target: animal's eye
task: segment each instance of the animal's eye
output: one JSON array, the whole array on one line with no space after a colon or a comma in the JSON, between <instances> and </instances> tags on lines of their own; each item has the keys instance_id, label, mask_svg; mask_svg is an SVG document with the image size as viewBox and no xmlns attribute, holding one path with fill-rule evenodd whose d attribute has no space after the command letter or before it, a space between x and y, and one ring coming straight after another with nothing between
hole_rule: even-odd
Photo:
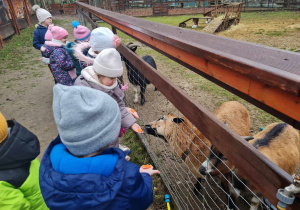
<instances>
[{"instance_id":1,"label":"animal's eye","mask_svg":"<svg viewBox=\"0 0 300 210\"><path fill-rule=\"evenodd\" d=\"M156 121L162 120L164 120L166 119L162 116L161 118Z\"/></svg>"}]
</instances>

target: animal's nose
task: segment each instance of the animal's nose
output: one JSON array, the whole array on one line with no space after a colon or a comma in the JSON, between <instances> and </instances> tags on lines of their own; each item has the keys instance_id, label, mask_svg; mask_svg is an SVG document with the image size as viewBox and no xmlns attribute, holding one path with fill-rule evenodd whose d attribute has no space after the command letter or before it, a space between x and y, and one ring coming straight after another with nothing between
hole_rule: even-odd
<instances>
[{"instance_id":1,"label":"animal's nose","mask_svg":"<svg viewBox=\"0 0 300 210\"><path fill-rule=\"evenodd\" d=\"M152 128L151 125L146 125L144 126L145 128L146 133L154 136L157 136L156 131L156 129Z\"/></svg>"},{"instance_id":2,"label":"animal's nose","mask_svg":"<svg viewBox=\"0 0 300 210\"><path fill-rule=\"evenodd\" d=\"M206 175L206 168L202 166L201 166L199 170L200 174L205 175Z\"/></svg>"}]
</instances>

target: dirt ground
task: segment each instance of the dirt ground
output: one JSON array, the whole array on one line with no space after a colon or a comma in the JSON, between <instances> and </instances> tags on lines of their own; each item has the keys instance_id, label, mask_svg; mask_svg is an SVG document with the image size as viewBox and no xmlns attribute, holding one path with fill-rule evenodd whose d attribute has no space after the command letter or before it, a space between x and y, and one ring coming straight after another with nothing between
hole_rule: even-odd
<instances>
[{"instance_id":1,"label":"dirt ground","mask_svg":"<svg viewBox=\"0 0 300 210\"><path fill-rule=\"evenodd\" d=\"M0 109L6 118L14 118L38 136L41 143L41 149L40 160L48 145L57 135L57 129L53 118L52 107L52 89L54 84L52 76L47 66L39 63L40 52L32 47L30 48L24 48L22 52L26 58L23 71L5 71L5 73L0 75ZM199 80L197 75L174 63L165 63L160 61L160 55L152 55L157 61L158 70L166 77L171 80L208 110L213 111L223 102L229 99L236 100L234 96L211 94L207 88L213 85L200 79L201 84L198 84ZM294 32L285 36L268 36L264 37L251 32L259 29L263 29L262 33L273 30L281 25L269 23L258 23L242 22L238 26L234 26L230 30L220 33L219 35L241 40L253 42L270 46L288 49L300 49L300 40L299 32ZM127 102L129 106L137 110L140 116L139 124L146 124L169 112L174 112L180 114L164 97L159 91L154 91L154 86L148 85L146 92L146 103L143 107L138 104L133 104L133 91L131 85L126 95ZM259 129L276 120L275 118L268 116L263 119L261 117L262 111L247 103L243 102L251 114L251 133L256 133ZM67 29L69 33L70 40L74 40L71 23L77 17L65 16L55 16L53 18L61 21L61 26ZM159 151L164 154L163 157L168 157L167 148L167 144L162 146L162 142L158 141L153 143L152 147L158 147L157 144L161 146ZM179 178L187 175L177 172L178 183L172 189L184 187ZM185 178L189 184L186 190L188 193L192 186L195 179ZM285 24L286 30L299 27L299 24ZM166 171L165 177L169 181L168 176L175 176L171 171ZM158 161L163 165L165 160L170 160L166 158ZM147 47L142 45L141 50L147 50ZM173 167L181 167L174 163ZM1 69L5 64L0 64ZM186 202L183 197L181 202ZM187 197L192 196L187 193Z\"/></svg>"}]
</instances>

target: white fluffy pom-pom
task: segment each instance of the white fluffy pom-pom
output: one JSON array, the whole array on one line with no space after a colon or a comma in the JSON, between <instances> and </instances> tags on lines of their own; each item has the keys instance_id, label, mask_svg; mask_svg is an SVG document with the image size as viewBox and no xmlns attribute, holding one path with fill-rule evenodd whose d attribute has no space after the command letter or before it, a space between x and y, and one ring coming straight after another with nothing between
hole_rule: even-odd
<instances>
[{"instance_id":1,"label":"white fluffy pom-pom","mask_svg":"<svg viewBox=\"0 0 300 210\"><path fill-rule=\"evenodd\" d=\"M36 11L36 10L40 8L40 6L36 4L36 5L33 6L32 9L35 13Z\"/></svg>"}]
</instances>

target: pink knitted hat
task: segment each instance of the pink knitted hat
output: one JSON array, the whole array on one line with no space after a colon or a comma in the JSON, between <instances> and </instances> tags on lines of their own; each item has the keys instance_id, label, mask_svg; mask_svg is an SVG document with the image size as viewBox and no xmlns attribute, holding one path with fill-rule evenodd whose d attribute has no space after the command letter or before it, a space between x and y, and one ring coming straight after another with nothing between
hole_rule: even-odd
<instances>
[{"instance_id":1,"label":"pink knitted hat","mask_svg":"<svg viewBox=\"0 0 300 210\"><path fill-rule=\"evenodd\" d=\"M48 29L46 33L45 32L45 37L44 37L46 41L51 41L52 39L52 34L49 28Z\"/></svg>"},{"instance_id":2,"label":"pink knitted hat","mask_svg":"<svg viewBox=\"0 0 300 210\"><path fill-rule=\"evenodd\" d=\"M52 34L52 38L56 40L60 40L66 36L68 35L68 33L64 28L57 26L50 25L48 28L48 30L50 30Z\"/></svg>"},{"instance_id":3,"label":"pink knitted hat","mask_svg":"<svg viewBox=\"0 0 300 210\"><path fill-rule=\"evenodd\" d=\"M80 25L81 24L77 21L73 21L72 24L72 25L74 28L74 36L76 40L81 41L88 41L90 38L91 32L87 27Z\"/></svg>"}]
</instances>

